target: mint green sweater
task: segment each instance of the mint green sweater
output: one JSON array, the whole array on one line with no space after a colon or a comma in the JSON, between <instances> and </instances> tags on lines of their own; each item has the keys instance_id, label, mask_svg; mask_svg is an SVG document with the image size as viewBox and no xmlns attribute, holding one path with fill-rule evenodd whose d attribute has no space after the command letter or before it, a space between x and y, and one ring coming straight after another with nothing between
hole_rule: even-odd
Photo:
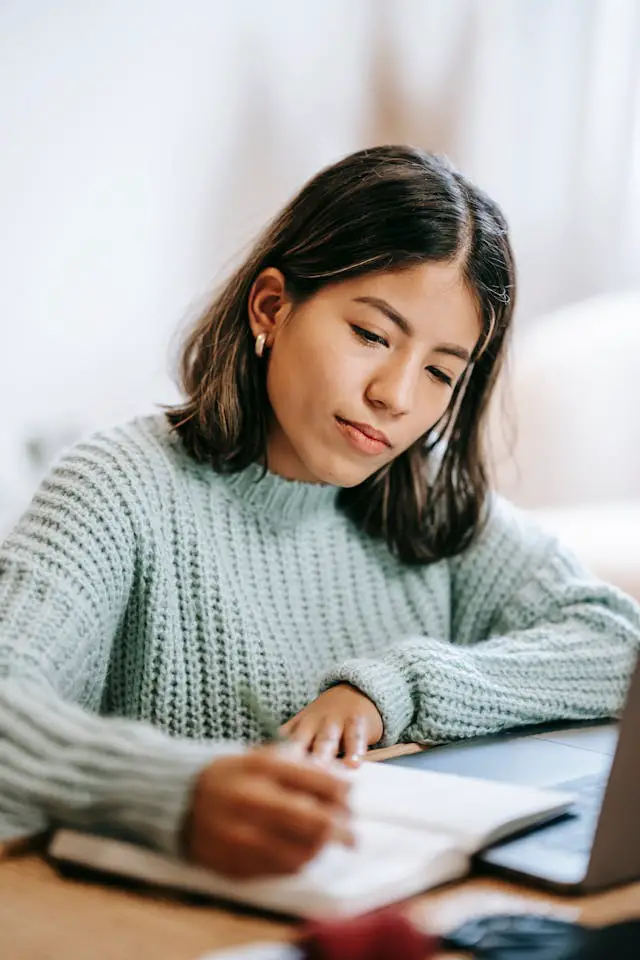
<instances>
[{"instance_id":1,"label":"mint green sweater","mask_svg":"<svg viewBox=\"0 0 640 960\"><path fill-rule=\"evenodd\" d=\"M363 535L336 507L336 488L288 481L254 467L226 477L191 459L161 414L95 435L63 455L0 550L0 839L21 836L54 823L121 830L163 850L177 852L180 828L197 772L212 758L260 735L238 695L247 684L279 721L286 721L329 685L348 680L376 703L384 722L384 741L439 741L485 733L509 726L553 719L614 715L620 710L640 640L640 612L631 599L587 575L569 553L507 502L492 499L489 522L480 539L461 556L424 567L407 567L392 557L385 544Z\"/></svg>"}]
</instances>

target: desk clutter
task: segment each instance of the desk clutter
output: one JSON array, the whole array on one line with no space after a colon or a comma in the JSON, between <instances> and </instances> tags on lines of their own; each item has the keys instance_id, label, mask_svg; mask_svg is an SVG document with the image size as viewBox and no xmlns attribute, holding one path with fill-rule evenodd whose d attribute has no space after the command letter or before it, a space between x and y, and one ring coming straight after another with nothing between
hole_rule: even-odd
<instances>
[{"instance_id":1,"label":"desk clutter","mask_svg":"<svg viewBox=\"0 0 640 960\"><path fill-rule=\"evenodd\" d=\"M387 910L351 919L327 922L306 927L297 943L282 943L258 944L210 954L200 960L424 960L451 951L462 952L475 960L636 960L640 955L640 920L634 920L601 927L589 928L553 918L528 914L487 916L468 921L445 936L432 935L419 930L399 910Z\"/></svg>"}]
</instances>

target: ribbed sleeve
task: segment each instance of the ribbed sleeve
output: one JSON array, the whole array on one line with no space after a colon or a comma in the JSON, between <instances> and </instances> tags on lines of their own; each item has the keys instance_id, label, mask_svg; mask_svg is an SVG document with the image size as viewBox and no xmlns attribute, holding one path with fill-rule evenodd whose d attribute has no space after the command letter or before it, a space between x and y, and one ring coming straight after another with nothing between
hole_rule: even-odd
<instances>
[{"instance_id":1,"label":"ribbed sleeve","mask_svg":"<svg viewBox=\"0 0 640 960\"><path fill-rule=\"evenodd\" d=\"M640 617L637 604L616 589L590 577L568 551L528 521L524 513L496 499L488 524L475 546L451 563L454 644L434 636L408 636L395 639L383 655L348 659L325 675L323 688L345 680L362 690L380 707L385 727L385 744L401 739L434 742L489 733L509 727L555 720L615 716L620 712L639 649Z\"/></svg>"},{"instance_id":2,"label":"ribbed sleeve","mask_svg":"<svg viewBox=\"0 0 640 960\"><path fill-rule=\"evenodd\" d=\"M34 833L53 825L59 825L112 830L175 855L180 854L180 834L196 775L210 760L236 747L178 741L142 722L121 719L97 717L63 701L37 683L3 679L0 683L0 840Z\"/></svg>"},{"instance_id":3,"label":"ribbed sleeve","mask_svg":"<svg viewBox=\"0 0 640 960\"><path fill-rule=\"evenodd\" d=\"M123 617L136 573L136 550L141 542L128 462L107 438L98 438L76 448L61 461L39 489L29 509L0 551L0 839L25 835L57 823L97 828L107 825L167 851L176 852L180 829L195 775L214 756L226 751L220 746L181 741L136 720L97 717L109 668L111 645Z\"/></svg>"}]
</instances>

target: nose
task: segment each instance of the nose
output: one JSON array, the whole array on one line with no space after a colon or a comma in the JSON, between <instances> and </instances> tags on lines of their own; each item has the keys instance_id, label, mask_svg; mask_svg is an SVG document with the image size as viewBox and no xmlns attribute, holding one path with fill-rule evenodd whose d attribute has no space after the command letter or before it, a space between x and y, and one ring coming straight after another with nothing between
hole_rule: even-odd
<instances>
[{"instance_id":1,"label":"nose","mask_svg":"<svg viewBox=\"0 0 640 960\"><path fill-rule=\"evenodd\" d=\"M411 412L416 388L416 373L408 362L390 361L376 370L375 375L370 379L366 394L368 400L375 408L384 409L393 416L401 416Z\"/></svg>"}]
</instances>

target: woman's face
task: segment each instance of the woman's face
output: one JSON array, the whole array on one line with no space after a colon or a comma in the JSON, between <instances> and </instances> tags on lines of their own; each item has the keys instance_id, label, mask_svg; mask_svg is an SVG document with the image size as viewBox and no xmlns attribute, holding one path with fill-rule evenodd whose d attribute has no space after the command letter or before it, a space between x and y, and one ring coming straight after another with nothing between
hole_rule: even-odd
<instances>
[{"instance_id":1,"label":"woman's face","mask_svg":"<svg viewBox=\"0 0 640 960\"><path fill-rule=\"evenodd\" d=\"M457 264L430 262L398 272L375 273L326 287L293 311L280 272L269 268L257 279L248 305L253 334L266 333L267 391L273 414L268 446L268 468L286 478L350 487L361 483L408 448L442 417L450 402L455 385L463 375L481 330L477 304L465 285Z\"/></svg>"}]
</instances>

